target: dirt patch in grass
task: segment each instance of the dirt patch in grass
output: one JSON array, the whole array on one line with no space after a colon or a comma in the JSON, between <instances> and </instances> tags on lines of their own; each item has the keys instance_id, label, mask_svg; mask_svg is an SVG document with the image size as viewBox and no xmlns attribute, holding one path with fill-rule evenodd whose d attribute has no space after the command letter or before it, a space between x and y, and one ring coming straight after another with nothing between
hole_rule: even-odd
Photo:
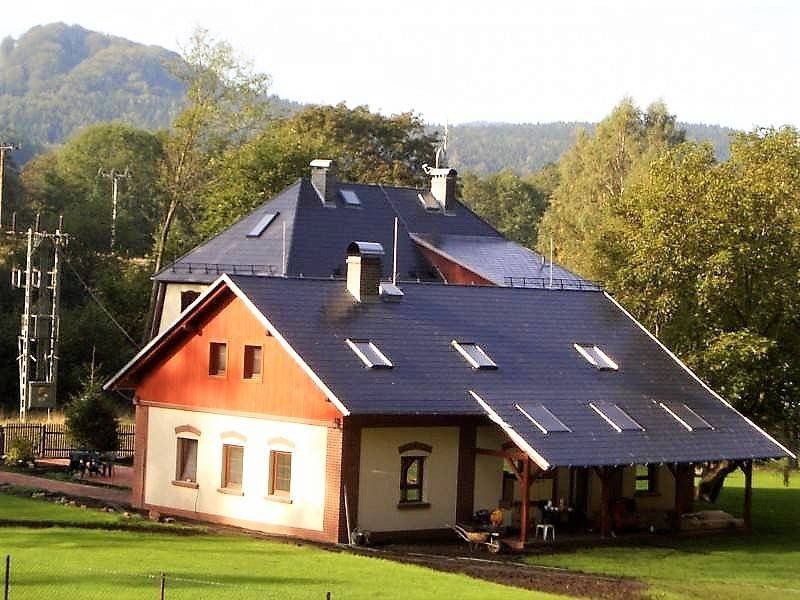
<instances>
[{"instance_id":1,"label":"dirt patch in grass","mask_svg":"<svg viewBox=\"0 0 800 600\"><path fill-rule=\"evenodd\" d=\"M383 549L368 550L356 549L357 553L425 567L440 571L455 573L510 586L549 593L608 600L637 600L644 597L648 586L641 581L620 577L593 575L564 569L532 566L520 563L514 557L493 559L459 556L452 553L439 554Z\"/></svg>"}]
</instances>

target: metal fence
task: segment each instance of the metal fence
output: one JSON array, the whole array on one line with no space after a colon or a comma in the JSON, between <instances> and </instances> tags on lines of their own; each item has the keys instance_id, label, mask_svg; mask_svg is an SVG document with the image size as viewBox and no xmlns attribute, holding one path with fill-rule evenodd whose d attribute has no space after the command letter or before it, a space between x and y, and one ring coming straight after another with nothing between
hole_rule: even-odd
<instances>
[{"instance_id":1,"label":"metal fence","mask_svg":"<svg viewBox=\"0 0 800 600\"><path fill-rule=\"evenodd\" d=\"M269 578L247 578L243 581L237 581L228 576L218 577L208 577L201 574L189 575L176 575L160 572L148 572L133 565L117 569L100 564L82 564L61 565L45 560L34 560L2 554L0 569L0 597L4 600L41 600L45 598L70 598L74 600L106 600L110 598L117 600L195 600L199 598L211 600L279 600L285 595L277 590ZM317 589L303 594L302 598L336 600L332 592L321 590Z\"/></svg>"},{"instance_id":2,"label":"metal fence","mask_svg":"<svg viewBox=\"0 0 800 600\"><path fill-rule=\"evenodd\" d=\"M71 442L66 424L25 423L13 423L0 426L0 454L7 454L14 440L19 439L25 439L32 442L37 458L69 458L71 452L78 449ZM119 424L118 429L118 442L117 457L122 458L132 456L134 452L135 425L131 424Z\"/></svg>"}]
</instances>

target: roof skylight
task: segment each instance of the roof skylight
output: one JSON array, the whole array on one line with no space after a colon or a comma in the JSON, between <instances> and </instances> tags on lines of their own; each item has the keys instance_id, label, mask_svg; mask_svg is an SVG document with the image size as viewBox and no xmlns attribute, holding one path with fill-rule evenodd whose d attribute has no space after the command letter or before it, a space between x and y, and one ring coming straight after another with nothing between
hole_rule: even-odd
<instances>
[{"instance_id":1,"label":"roof skylight","mask_svg":"<svg viewBox=\"0 0 800 600\"><path fill-rule=\"evenodd\" d=\"M683 403L674 402L659 402L661 407L689 431L700 430L708 430L713 429L710 424L693 410Z\"/></svg>"},{"instance_id":2,"label":"roof skylight","mask_svg":"<svg viewBox=\"0 0 800 600\"><path fill-rule=\"evenodd\" d=\"M515 404L516 408L526 417L539 429L545 434L553 432L569 432L572 431L548 409L544 406L540 404L524 404L526 405Z\"/></svg>"},{"instance_id":3,"label":"roof skylight","mask_svg":"<svg viewBox=\"0 0 800 600\"><path fill-rule=\"evenodd\" d=\"M351 206L360 206L361 202L360 198L354 190L347 190L341 189L339 192L346 205Z\"/></svg>"},{"instance_id":4,"label":"roof skylight","mask_svg":"<svg viewBox=\"0 0 800 600\"><path fill-rule=\"evenodd\" d=\"M627 431L644 431L644 428L617 405L613 403L602 401L597 401L589 404L589 407L599 415L613 428L618 432Z\"/></svg>"},{"instance_id":5,"label":"roof skylight","mask_svg":"<svg viewBox=\"0 0 800 600\"><path fill-rule=\"evenodd\" d=\"M590 364L600 370L618 370L618 364L612 359L596 345L581 344L575 343L574 347Z\"/></svg>"},{"instance_id":6,"label":"roof skylight","mask_svg":"<svg viewBox=\"0 0 800 600\"><path fill-rule=\"evenodd\" d=\"M362 361L367 368L392 368L393 364L378 348L374 343L368 340L356 340L346 339L345 341L351 349Z\"/></svg>"},{"instance_id":7,"label":"roof skylight","mask_svg":"<svg viewBox=\"0 0 800 600\"><path fill-rule=\"evenodd\" d=\"M478 344L471 342L459 342L453 339L452 345L465 359L474 369L496 369L497 365L484 351Z\"/></svg>"},{"instance_id":8,"label":"roof skylight","mask_svg":"<svg viewBox=\"0 0 800 600\"><path fill-rule=\"evenodd\" d=\"M251 230L247 235L248 238L260 237L278 215L280 213L265 213L256 225Z\"/></svg>"}]
</instances>

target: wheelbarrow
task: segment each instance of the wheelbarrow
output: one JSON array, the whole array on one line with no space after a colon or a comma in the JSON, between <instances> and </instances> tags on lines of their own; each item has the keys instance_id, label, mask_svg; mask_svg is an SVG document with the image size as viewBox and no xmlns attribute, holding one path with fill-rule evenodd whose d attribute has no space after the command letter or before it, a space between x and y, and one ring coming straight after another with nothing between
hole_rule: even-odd
<instances>
[{"instance_id":1,"label":"wheelbarrow","mask_svg":"<svg viewBox=\"0 0 800 600\"><path fill-rule=\"evenodd\" d=\"M451 525L446 525L453 530L460 538L469 544L470 550L474 551L481 546L485 546L489 552L495 554L500 552L502 548L501 536L499 532L493 531L470 531L457 524Z\"/></svg>"}]
</instances>

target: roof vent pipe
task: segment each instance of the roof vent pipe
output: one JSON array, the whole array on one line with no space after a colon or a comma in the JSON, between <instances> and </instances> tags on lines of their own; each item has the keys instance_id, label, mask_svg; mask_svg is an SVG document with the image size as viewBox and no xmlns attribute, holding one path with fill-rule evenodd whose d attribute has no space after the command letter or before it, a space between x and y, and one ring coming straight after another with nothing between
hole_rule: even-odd
<instances>
[{"instance_id":1,"label":"roof vent pipe","mask_svg":"<svg viewBox=\"0 0 800 600\"><path fill-rule=\"evenodd\" d=\"M337 183L335 161L327 159L316 159L311 161L310 165L311 169L311 182L324 205L329 206L335 206L336 191Z\"/></svg>"},{"instance_id":2,"label":"roof vent pipe","mask_svg":"<svg viewBox=\"0 0 800 600\"><path fill-rule=\"evenodd\" d=\"M456 202L456 195L457 173L455 169L449 168L433 168L423 165L423 169L431 178L431 193L445 212L455 210Z\"/></svg>"},{"instance_id":3,"label":"roof vent pipe","mask_svg":"<svg viewBox=\"0 0 800 600\"><path fill-rule=\"evenodd\" d=\"M347 289L357 301L361 302L379 299L379 288L382 271L382 258L385 254L381 244L373 242L356 242L349 243L347 250Z\"/></svg>"}]
</instances>

